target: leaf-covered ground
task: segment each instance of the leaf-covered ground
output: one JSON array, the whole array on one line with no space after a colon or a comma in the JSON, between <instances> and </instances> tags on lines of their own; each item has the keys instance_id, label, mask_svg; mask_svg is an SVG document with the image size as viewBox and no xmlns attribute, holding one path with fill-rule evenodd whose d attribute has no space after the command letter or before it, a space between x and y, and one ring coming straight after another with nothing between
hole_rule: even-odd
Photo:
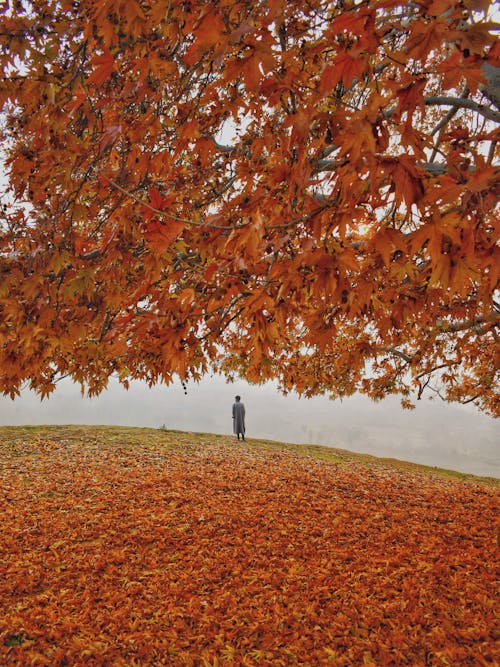
<instances>
[{"instance_id":1,"label":"leaf-covered ground","mask_svg":"<svg viewBox=\"0 0 500 667\"><path fill-rule=\"evenodd\" d=\"M499 549L496 538L499 502L498 485L447 478L414 467L400 468L386 462L322 450L329 462L304 453L319 450L236 442L230 437L136 429L85 427L0 428L0 664L64 666L215 665L412 665L496 665L500 659L497 593Z\"/></svg>"}]
</instances>

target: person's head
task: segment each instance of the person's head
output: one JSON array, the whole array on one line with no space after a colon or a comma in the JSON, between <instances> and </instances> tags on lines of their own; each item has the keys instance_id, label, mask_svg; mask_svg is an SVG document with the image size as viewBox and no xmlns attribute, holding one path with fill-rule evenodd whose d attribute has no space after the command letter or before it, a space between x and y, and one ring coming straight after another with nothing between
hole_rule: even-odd
<instances>
[{"instance_id":1,"label":"person's head","mask_svg":"<svg viewBox=\"0 0 500 667\"><path fill-rule=\"evenodd\" d=\"M235 398L236 402L240 402L241 398L238 394L236 397L235 395Z\"/></svg>"}]
</instances>

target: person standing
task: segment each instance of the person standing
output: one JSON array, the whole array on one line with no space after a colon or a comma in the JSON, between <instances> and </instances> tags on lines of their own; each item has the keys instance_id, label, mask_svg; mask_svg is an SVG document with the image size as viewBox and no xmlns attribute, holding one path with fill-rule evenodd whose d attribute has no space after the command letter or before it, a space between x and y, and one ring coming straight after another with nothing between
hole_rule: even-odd
<instances>
[{"instance_id":1,"label":"person standing","mask_svg":"<svg viewBox=\"0 0 500 667\"><path fill-rule=\"evenodd\" d=\"M242 440L245 440L245 407L241 400L241 396L236 396L232 407L233 427L233 431L237 436L238 440L240 439L240 435L242 436Z\"/></svg>"}]
</instances>

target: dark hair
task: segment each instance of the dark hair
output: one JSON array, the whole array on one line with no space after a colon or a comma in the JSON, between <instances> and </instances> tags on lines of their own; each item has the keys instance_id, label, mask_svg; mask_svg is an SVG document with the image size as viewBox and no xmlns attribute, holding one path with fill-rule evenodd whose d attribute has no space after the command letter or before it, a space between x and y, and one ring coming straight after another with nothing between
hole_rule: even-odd
<instances>
[{"instance_id":1,"label":"dark hair","mask_svg":"<svg viewBox=\"0 0 500 667\"><path fill-rule=\"evenodd\" d=\"M238 395L234 397L236 398L235 399L238 401L242 398Z\"/></svg>"}]
</instances>

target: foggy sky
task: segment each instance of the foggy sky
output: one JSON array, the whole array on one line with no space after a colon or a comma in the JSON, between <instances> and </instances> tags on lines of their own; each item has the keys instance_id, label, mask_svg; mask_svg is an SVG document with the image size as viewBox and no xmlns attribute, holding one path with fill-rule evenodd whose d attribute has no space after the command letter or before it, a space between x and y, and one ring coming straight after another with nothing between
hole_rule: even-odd
<instances>
[{"instance_id":1,"label":"foggy sky","mask_svg":"<svg viewBox=\"0 0 500 667\"><path fill-rule=\"evenodd\" d=\"M212 433L229 434L232 428L231 407L235 395L240 394L247 410L247 436L296 443L321 444L379 456L392 457L482 475L500 477L500 433L497 421L479 413L473 407L446 404L439 400L417 402L417 409L411 412L401 409L397 397L375 403L360 395L343 401L331 401L327 398L299 399L295 394L284 397L270 384L251 386L243 382L229 384L219 377L205 379L198 384L188 384L186 396L180 383L148 389L144 383L134 382L128 392L115 381L111 381L109 389L94 399L82 398L78 387L67 381L61 382L53 396L41 402L33 392L26 392L18 399L0 398L0 425L47 424L98 424L153 427Z\"/></svg>"}]
</instances>

